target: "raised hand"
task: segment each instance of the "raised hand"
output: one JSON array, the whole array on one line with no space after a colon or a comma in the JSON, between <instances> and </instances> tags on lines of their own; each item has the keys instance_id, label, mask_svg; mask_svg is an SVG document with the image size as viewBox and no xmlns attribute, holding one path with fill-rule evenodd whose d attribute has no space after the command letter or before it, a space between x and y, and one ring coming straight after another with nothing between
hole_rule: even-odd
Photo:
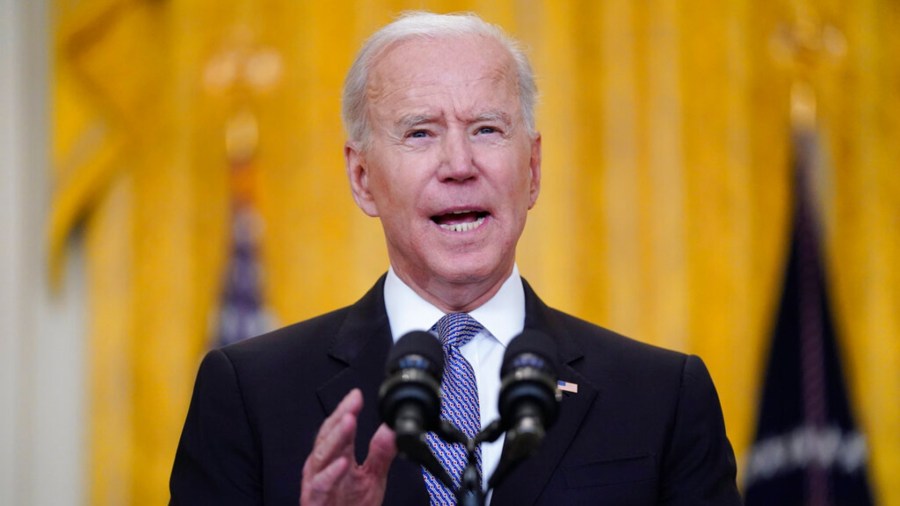
<instances>
[{"instance_id":1,"label":"raised hand","mask_svg":"<svg viewBox=\"0 0 900 506\"><path fill-rule=\"evenodd\" d=\"M353 389L341 402L335 410L322 424L317 435L312 452L307 459L303 467L300 505L305 506L360 506L381 505L384 495L388 471L396 453L393 432L385 425L380 426L371 440L366 461L360 465L356 462L354 445L358 416L363 406L363 398L359 389Z\"/></svg>"}]
</instances>

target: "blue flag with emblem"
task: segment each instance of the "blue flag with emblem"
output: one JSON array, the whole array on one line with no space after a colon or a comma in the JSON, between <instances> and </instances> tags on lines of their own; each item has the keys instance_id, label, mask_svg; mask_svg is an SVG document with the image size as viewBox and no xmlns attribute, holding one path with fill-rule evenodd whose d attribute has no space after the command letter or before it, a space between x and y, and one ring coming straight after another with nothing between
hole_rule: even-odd
<instances>
[{"instance_id":1,"label":"blue flag with emblem","mask_svg":"<svg viewBox=\"0 0 900 506\"><path fill-rule=\"evenodd\" d=\"M794 204L789 251L763 386L755 440L744 466L744 493L747 506L863 506L874 504L867 477L867 441L855 424L842 371L840 350L830 304L818 226L810 183L819 153L814 129L797 130L794 135L795 165Z\"/></svg>"},{"instance_id":2,"label":"blue flag with emblem","mask_svg":"<svg viewBox=\"0 0 900 506\"><path fill-rule=\"evenodd\" d=\"M266 307L263 296L263 272L259 256L259 252L263 229L263 221L257 210L256 167L253 162L256 144L256 118L251 112L244 111L235 115L229 122L226 131L226 144L230 163L229 182L231 197L231 241L229 255L216 322L214 346L224 346L258 335L274 328L274 319Z\"/></svg>"},{"instance_id":3,"label":"blue flag with emblem","mask_svg":"<svg viewBox=\"0 0 900 506\"><path fill-rule=\"evenodd\" d=\"M262 299L261 268L258 257L259 218L252 209L239 208L234 211L232 226L232 242L216 325L216 346L223 346L264 333L273 327L273 320L266 309Z\"/></svg>"}]
</instances>

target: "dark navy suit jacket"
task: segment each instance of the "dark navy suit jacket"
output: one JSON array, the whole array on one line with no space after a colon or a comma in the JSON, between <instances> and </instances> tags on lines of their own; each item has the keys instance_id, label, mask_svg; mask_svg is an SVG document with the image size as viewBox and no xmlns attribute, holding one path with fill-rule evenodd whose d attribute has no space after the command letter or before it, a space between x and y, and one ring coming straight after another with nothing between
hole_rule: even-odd
<instances>
[{"instance_id":1,"label":"dark navy suit jacket","mask_svg":"<svg viewBox=\"0 0 900 506\"><path fill-rule=\"evenodd\" d=\"M550 429L538 453L515 469L493 494L492 505L685 505L740 505L735 482L736 467L733 452L726 435L719 400L707 370L699 358L657 348L624 337L546 306L524 281L526 300L526 328L540 329L557 341L561 379L579 385L577 394L564 393L557 422ZM170 480L172 505L298 505L302 468L320 424L353 387L361 388L366 402L359 419L356 452L362 463L370 440L380 422L377 412L377 390L384 377L384 365L393 341L384 306L382 278L357 304L207 354L201 365ZM384 505L428 505L428 497L419 467L398 457L391 466Z\"/></svg>"}]
</instances>

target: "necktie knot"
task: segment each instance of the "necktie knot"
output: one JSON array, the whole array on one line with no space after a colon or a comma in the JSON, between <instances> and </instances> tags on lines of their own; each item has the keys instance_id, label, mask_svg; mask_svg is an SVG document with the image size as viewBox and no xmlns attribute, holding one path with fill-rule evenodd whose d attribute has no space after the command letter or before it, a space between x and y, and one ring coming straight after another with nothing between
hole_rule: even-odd
<instances>
[{"instance_id":1,"label":"necktie knot","mask_svg":"<svg viewBox=\"0 0 900 506\"><path fill-rule=\"evenodd\" d=\"M482 325L479 323L467 313L448 313L435 324L434 328L444 348L458 348L466 344L483 329Z\"/></svg>"}]
</instances>

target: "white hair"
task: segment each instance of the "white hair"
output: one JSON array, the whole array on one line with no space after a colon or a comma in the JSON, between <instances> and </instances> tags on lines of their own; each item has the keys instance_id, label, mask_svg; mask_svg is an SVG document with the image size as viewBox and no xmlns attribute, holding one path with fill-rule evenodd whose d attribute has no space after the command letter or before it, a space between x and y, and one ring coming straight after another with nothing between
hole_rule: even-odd
<instances>
[{"instance_id":1,"label":"white hair","mask_svg":"<svg viewBox=\"0 0 900 506\"><path fill-rule=\"evenodd\" d=\"M345 79L342 98L342 117L347 134L352 142L364 144L368 141L369 129L366 88L371 70L379 56L394 43L413 38L435 38L468 35L485 36L497 41L507 50L515 62L520 106L526 127L531 135L536 135L534 112L537 93L534 75L527 57L517 41L508 36L499 26L488 23L473 13L449 14L437 14L420 11L412 11L404 13L396 20L382 28L367 39L360 50Z\"/></svg>"}]
</instances>

